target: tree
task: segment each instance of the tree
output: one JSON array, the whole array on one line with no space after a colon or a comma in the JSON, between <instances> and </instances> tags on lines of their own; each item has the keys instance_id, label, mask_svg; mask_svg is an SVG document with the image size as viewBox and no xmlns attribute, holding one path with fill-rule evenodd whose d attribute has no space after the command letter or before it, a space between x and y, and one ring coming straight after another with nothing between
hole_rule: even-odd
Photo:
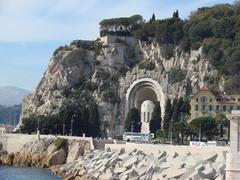
<instances>
[{"instance_id":1,"label":"tree","mask_svg":"<svg viewBox=\"0 0 240 180\"><path fill-rule=\"evenodd\" d=\"M152 115L152 118L151 118L149 126L150 132L155 134L156 136L156 131L161 128L161 120L162 122L161 115L161 111L160 104L158 101L157 104L154 108Z\"/></svg>"},{"instance_id":2,"label":"tree","mask_svg":"<svg viewBox=\"0 0 240 180\"><path fill-rule=\"evenodd\" d=\"M135 108L131 108L133 109L130 109L127 115L125 122L125 131L127 132L131 132L131 128L133 127L133 132L140 132L141 130L141 122L139 110Z\"/></svg>"},{"instance_id":3,"label":"tree","mask_svg":"<svg viewBox=\"0 0 240 180\"><path fill-rule=\"evenodd\" d=\"M222 139L224 134L224 129L227 128L229 133L230 129L229 125L230 125L229 121L226 117L226 115L221 113L217 113L216 117L216 121L219 126L219 134Z\"/></svg>"},{"instance_id":4,"label":"tree","mask_svg":"<svg viewBox=\"0 0 240 180\"><path fill-rule=\"evenodd\" d=\"M155 20L155 14L153 12L153 14L149 22L149 23L153 23Z\"/></svg>"},{"instance_id":5,"label":"tree","mask_svg":"<svg viewBox=\"0 0 240 180\"><path fill-rule=\"evenodd\" d=\"M162 138L164 139L164 140L163 140L165 144L165 141L165 132L163 130L159 129L156 131L156 136L158 140L158 142L159 144Z\"/></svg>"},{"instance_id":6,"label":"tree","mask_svg":"<svg viewBox=\"0 0 240 180\"><path fill-rule=\"evenodd\" d=\"M183 105L184 101L183 103L183 99L184 98L180 97L179 100L176 100L176 104L177 105L173 106L173 123L174 123L180 120L180 114L182 110Z\"/></svg>"},{"instance_id":7,"label":"tree","mask_svg":"<svg viewBox=\"0 0 240 180\"><path fill-rule=\"evenodd\" d=\"M202 117L194 119L190 122L190 126L195 134L196 135L198 135L200 129L201 133L201 137L205 136L208 139L212 139L216 134L217 136L217 124L215 119L211 117Z\"/></svg>"},{"instance_id":8,"label":"tree","mask_svg":"<svg viewBox=\"0 0 240 180\"><path fill-rule=\"evenodd\" d=\"M89 111L89 125L88 129L89 127L89 132L91 136L92 137L96 137L98 136L100 132L100 128L99 115L98 108L96 103L91 103L88 109Z\"/></svg>"},{"instance_id":9,"label":"tree","mask_svg":"<svg viewBox=\"0 0 240 180\"><path fill-rule=\"evenodd\" d=\"M20 131L23 133L31 134L31 133L36 131L36 124L35 119L32 115L30 118L24 118L22 121L22 126L20 127Z\"/></svg>"},{"instance_id":10,"label":"tree","mask_svg":"<svg viewBox=\"0 0 240 180\"><path fill-rule=\"evenodd\" d=\"M173 14L173 18L175 19L179 19L179 13L177 9Z\"/></svg>"},{"instance_id":11,"label":"tree","mask_svg":"<svg viewBox=\"0 0 240 180\"><path fill-rule=\"evenodd\" d=\"M172 108L171 101L169 98L166 103L165 109L165 113L163 121L163 129L166 135L167 134L168 134L170 126L172 115Z\"/></svg>"}]
</instances>

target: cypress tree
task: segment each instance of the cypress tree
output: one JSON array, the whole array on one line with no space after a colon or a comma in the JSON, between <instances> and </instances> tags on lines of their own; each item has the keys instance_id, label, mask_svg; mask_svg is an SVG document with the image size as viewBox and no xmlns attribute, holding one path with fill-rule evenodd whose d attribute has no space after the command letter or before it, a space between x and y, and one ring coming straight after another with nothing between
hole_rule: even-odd
<instances>
[{"instance_id":1,"label":"cypress tree","mask_svg":"<svg viewBox=\"0 0 240 180\"><path fill-rule=\"evenodd\" d=\"M180 100L176 100L176 104L173 108L173 121L174 123L180 120L180 117L181 109L183 105L183 98L181 97L178 99Z\"/></svg>"},{"instance_id":2,"label":"cypress tree","mask_svg":"<svg viewBox=\"0 0 240 180\"><path fill-rule=\"evenodd\" d=\"M89 125L89 129L88 129L91 136L93 137L97 137L99 134L100 130L99 115L98 108L96 103L91 103L88 109L89 113L89 119L88 121Z\"/></svg>"},{"instance_id":3,"label":"cypress tree","mask_svg":"<svg viewBox=\"0 0 240 180\"><path fill-rule=\"evenodd\" d=\"M133 132L141 132L141 122L139 110L135 108L131 108L133 109L130 109L127 115L125 122L125 131L127 132L131 132L131 127L133 123Z\"/></svg>"},{"instance_id":4,"label":"cypress tree","mask_svg":"<svg viewBox=\"0 0 240 180\"><path fill-rule=\"evenodd\" d=\"M179 13L177 9L173 14L173 18L175 19L179 19Z\"/></svg>"},{"instance_id":5,"label":"cypress tree","mask_svg":"<svg viewBox=\"0 0 240 180\"><path fill-rule=\"evenodd\" d=\"M170 99L168 99L166 103L165 109L165 113L163 123L163 129L166 135L167 134L168 134L170 126L170 122L172 117L172 105Z\"/></svg>"},{"instance_id":6,"label":"cypress tree","mask_svg":"<svg viewBox=\"0 0 240 180\"><path fill-rule=\"evenodd\" d=\"M155 14L153 12L153 14L149 22L149 23L153 23L155 20Z\"/></svg>"},{"instance_id":7,"label":"cypress tree","mask_svg":"<svg viewBox=\"0 0 240 180\"><path fill-rule=\"evenodd\" d=\"M152 118L151 118L149 126L150 126L150 132L155 134L156 137L156 131L161 128L161 120L162 122L161 116L161 112L160 103L158 102L156 106L155 105L154 110L152 114Z\"/></svg>"}]
</instances>

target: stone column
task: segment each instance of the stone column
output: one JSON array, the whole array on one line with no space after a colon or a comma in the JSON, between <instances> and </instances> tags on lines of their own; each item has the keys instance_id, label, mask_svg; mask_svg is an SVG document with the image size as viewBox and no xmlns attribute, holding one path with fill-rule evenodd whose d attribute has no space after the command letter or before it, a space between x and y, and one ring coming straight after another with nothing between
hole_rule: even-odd
<instances>
[{"instance_id":1,"label":"stone column","mask_svg":"<svg viewBox=\"0 0 240 180\"><path fill-rule=\"evenodd\" d=\"M230 149L228 155L227 153L226 172L226 180L240 180L240 111L238 110L233 110L230 115L227 115L227 117L230 121Z\"/></svg>"}]
</instances>

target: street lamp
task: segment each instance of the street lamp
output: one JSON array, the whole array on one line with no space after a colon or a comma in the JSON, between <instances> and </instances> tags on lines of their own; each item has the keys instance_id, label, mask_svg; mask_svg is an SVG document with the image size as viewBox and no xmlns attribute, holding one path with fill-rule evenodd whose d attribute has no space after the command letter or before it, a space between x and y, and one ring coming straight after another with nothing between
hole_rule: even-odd
<instances>
[{"instance_id":1,"label":"street lamp","mask_svg":"<svg viewBox=\"0 0 240 180\"><path fill-rule=\"evenodd\" d=\"M39 120L39 116L38 118L38 123L37 132L38 140L40 140L40 127L39 122L40 124Z\"/></svg>"},{"instance_id":2,"label":"street lamp","mask_svg":"<svg viewBox=\"0 0 240 180\"><path fill-rule=\"evenodd\" d=\"M74 114L71 119L71 136L73 136L73 125L74 117L77 115Z\"/></svg>"},{"instance_id":3,"label":"street lamp","mask_svg":"<svg viewBox=\"0 0 240 180\"><path fill-rule=\"evenodd\" d=\"M65 134L65 122L63 122L63 137Z\"/></svg>"},{"instance_id":4,"label":"street lamp","mask_svg":"<svg viewBox=\"0 0 240 180\"><path fill-rule=\"evenodd\" d=\"M199 143L201 140L201 124L200 122L199 134Z\"/></svg>"},{"instance_id":5,"label":"street lamp","mask_svg":"<svg viewBox=\"0 0 240 180\"><path fill-rule=\"evenodd\" d=\"M173 119L171 117L170 124L170 130L171 128L170 137L170 141L172 145L173 143Z\"/></svg>"}]
</instances>

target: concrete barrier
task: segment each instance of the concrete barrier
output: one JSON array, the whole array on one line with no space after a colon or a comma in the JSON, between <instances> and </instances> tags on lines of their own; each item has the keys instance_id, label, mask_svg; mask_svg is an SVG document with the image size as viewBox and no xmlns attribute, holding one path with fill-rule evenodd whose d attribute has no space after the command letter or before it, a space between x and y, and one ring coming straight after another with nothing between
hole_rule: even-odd
<instances>
[{"instance_id":1,"label":"concrete barrier","mask_svg":"<svg viewBox=\"0 0 240 180\"><path fill-rule=\"evenodd\" d=\"M4 135L0 135L0 142L2 142L3 148L5 150L9 152L10 153L15 153L19 151L23 146L23 145L27 143L35 140L38 139L37 135L18 134L2 134ZM93 141L92 138L85 137L67 136L57 136L58 137L67 139L72 140L82 140L89 141L92 150L93 149L94 149ZM39 137L44 138L55 138L57 137L53 135L42 135Z\"/></svg>"},{"instance_id":2,"label":"concrete barrier","mask_svg":"<svg viewBox=\"0 0 240 180\"><path fill-rule=\"evenodd\" d=\"M227 152L229 151L229 147L200 147L180 146L175 145L153 144L139 144L131 143L127 143L125 144L107 144L106 143L105 148L109 148L108 147L115 150L123 148L127 151L130 150L135 149L142 150L144 153L149 154L157 155L159 152L160 151L165 151L169 154L172 154L176 152L180 155L188 153L196 154L194 153L201 154L208 154L212 152L221 155L225 160Z\"/></svg>"}]
</instances>

